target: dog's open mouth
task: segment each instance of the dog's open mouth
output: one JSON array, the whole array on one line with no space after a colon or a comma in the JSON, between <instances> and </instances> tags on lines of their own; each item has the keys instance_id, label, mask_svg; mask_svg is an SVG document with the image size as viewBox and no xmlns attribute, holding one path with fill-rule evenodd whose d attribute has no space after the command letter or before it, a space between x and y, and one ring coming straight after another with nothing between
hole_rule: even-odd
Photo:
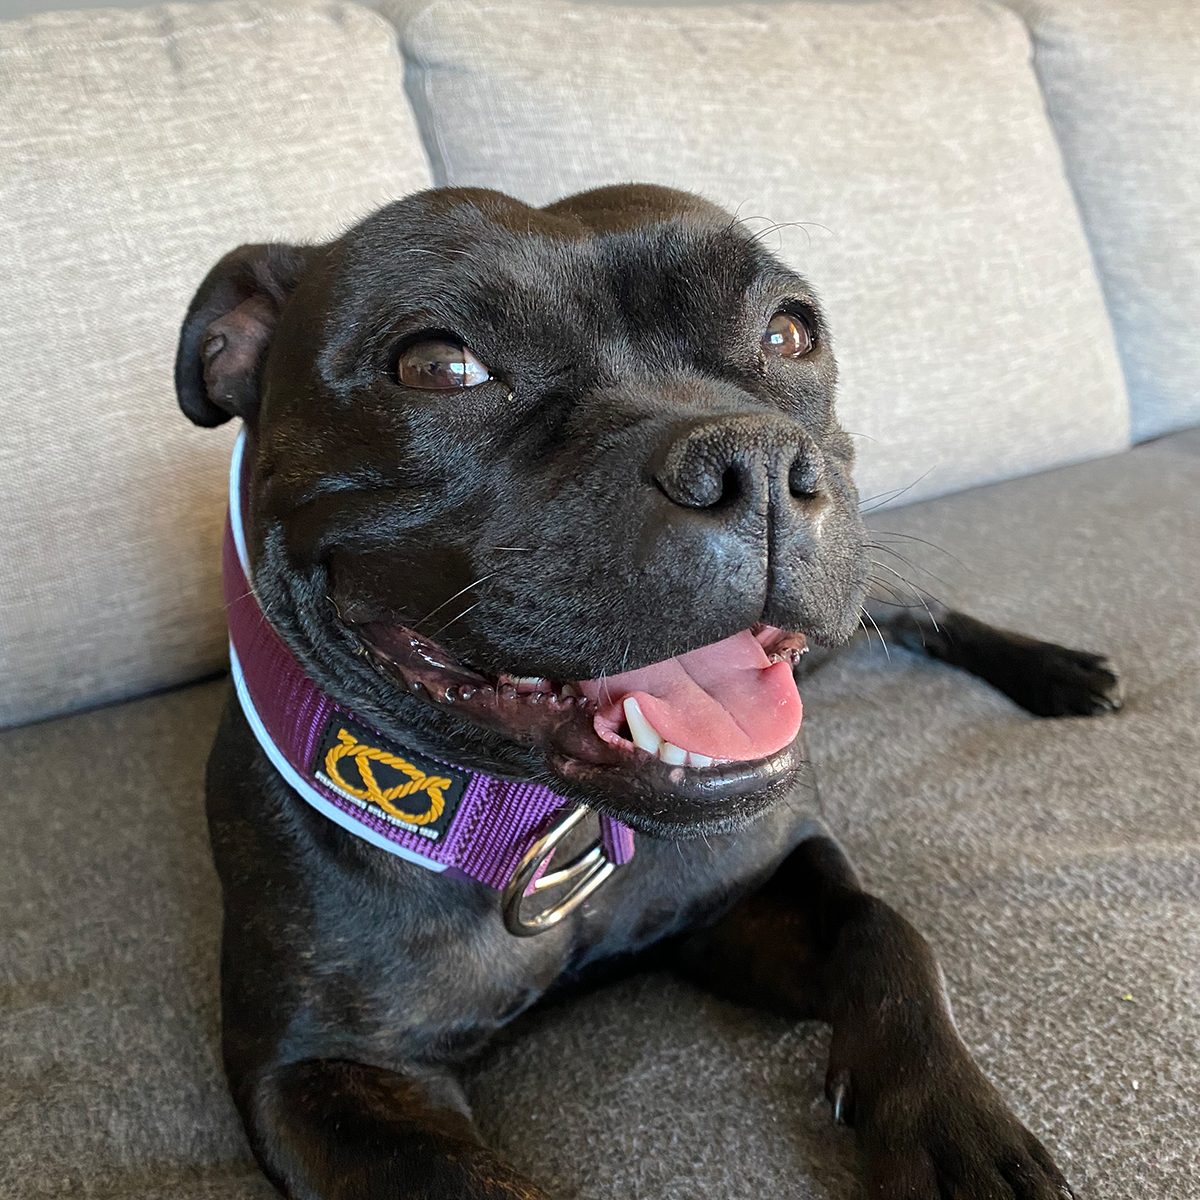
<instances>
[{"instance_id":1,"label":"dog's open mouth","mask_svg":"<svg viewBox=\"0 0 1200 1200\"><path fill-rule=\"evenodd\" d=\"M438 644L402 626L370 622L357 630L373 659L394 680L437 707L447 708L518 743L541 747L551 768L564 777L608 791L700 801L716 801L760 790L796 769L802 708L793 669L807 648L804 635L761 624L726 639L632 671L585 680L561 681L503 673L490 677L459 663Z\"/></svg>"}]
</instances>

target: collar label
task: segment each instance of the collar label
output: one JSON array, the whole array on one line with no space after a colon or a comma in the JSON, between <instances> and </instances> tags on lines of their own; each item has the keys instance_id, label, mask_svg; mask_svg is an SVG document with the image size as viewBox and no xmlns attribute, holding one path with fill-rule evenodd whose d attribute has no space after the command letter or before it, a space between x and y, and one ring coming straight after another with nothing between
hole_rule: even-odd
<instances>
[{"instance_id":1,"label":"collar label","mask_svg":"<svg viewBox=\"0 0 1200 1200\"><path fill-rule=\"evenodd\" d=\"M450 827L466 789L469 775L463 771L434 761L389 741L357 721L335 711L328 721L313 764L314 776L328 788L378 819L435 843L440 840Z\"/></svg>"}]
</instances>

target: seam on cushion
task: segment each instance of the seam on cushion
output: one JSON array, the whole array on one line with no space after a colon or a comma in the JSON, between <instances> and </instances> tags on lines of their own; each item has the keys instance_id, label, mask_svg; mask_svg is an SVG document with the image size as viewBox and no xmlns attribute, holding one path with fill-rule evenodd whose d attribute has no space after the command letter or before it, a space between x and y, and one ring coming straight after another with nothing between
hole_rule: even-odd
<instances>
[{"instance_id":1,"label":"seam on cushion","mask_svg":"<svg viewBox=\"0 0 1200 1200\"><path fill-rule=\"evenodd\" d=\"M183 37L249 30L270 25L299 24L319 24L325 28L336 27L335 23L321 13L305 11L288 11L245 20L175 29L167 34L134 34L102 40L78 41L47 41L35 47L22 46L0 47L0 57L18 56L32 58L44 53L77 50L88 50L137 44L150 45L166 45ZM369 23L387 35L389 41L394 44L394 29L381 15L352 2L343 6L374 18Z\"/></svg>"},{"instance_id":2,"label":"seam on cushion","mask_svg":"<svg viewBox=\"0 0 1200 1200\"><path fill-rule=\"evenodd\" d=\"M434 88L434 72L429 68L428 63L422 63L420 68L423 74L423 89L427 110L433 129L435 144L441 167L441 185L446 185L452 174L449 154L443 132L441 120L438 118L433 96Z\"/></svg>"},{"instance_id":3,"label":"seam on cushion","mask_svg":"<svg viewBox=\"0 0 1200 1200\"><path fill-rule=\"evenodd\" d=\"M398 41L402 59L411 59L422 77L422 91L428 124L431 129L438 162L432 161L433 157L426 148L435 185L445 186L451 174L450 160L440 122L433 102L434 82L434 73L427 58L410 44L410 35L429 13L446 6L445 0L436 0L436 2L423 9L399 33ZM414 113L419 129L422 124L419 113Z\"/></svg>"},{"instance_id":4,"label":"seam on cushion","mask_svg":"<svg viewBox=\"0 0 1200 1200\"><path fill-rule=\"evenodd\" d=\"M503 13L528 15L530 8L520 3L476 5L466 0L434 0L434 2L421 10L407 26L406 31L417 31L431 15L439 11L456 7L465 14ZM766 17L761 21L750 21L743 19L699 21L692 24L686 21L668 21L629 15L629 9L623 9L621 25L676 30L689 26L705 29L762 29L767 25ZM871 21L871 27L948 25L977 21L977 15L970 13L952 15L919 17L897 17L884 20L876 18ZM979 12L1000 10L1008 12L1002 4L984 3L971 5ZM584 12L567 10L559 14L559 18L576 22L585 18ZM591 19L593 7L597 14L609 14L612 10L608 6L590 5L586 18ZM706 12L703 6L688 10L688 15ZM845 11L853 11L853 6L846 6ZM604 20L604 16L599 16L597 23ZM803 4L796 7L816 7Z\"/></svg>"}]
</instances>

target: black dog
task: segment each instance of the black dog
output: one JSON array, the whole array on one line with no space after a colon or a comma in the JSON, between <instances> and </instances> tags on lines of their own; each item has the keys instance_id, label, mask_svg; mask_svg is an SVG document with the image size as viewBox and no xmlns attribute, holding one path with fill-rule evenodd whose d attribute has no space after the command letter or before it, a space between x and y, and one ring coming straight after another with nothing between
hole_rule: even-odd
<instances>
[{"instance_id":1,"label":"black dog","mask_svg":"<svg viewBox=\"0 0 1200 1200\"><path fill-rule=\"evenodd\" d=\"M677 191L633 186L601 189L537 210L490 191L434 190L391 205L326 247L246 246L224 257L201 286L184 323L176 373L181 408L201 426L241 417L247 433L249 561L262 610L311 681L389 738L435 761L544 785L638 831L635 857L539 937L522 937L522 887L506 920L495 888L425 870L358 839L302 802L265 755L235 698L228 705L208 768L208 814L225 900L222 980L225 1064L234 1095L262 1169L288 1197L542 1197L477 1139L455 1070L501 1026L543 998L654 954L723 996L834 1026L827 1087L836 1117L855 1124L871 1197L1050 1200L1072 1194L1050 1157L980 1074L955 1030L934 956L918 932L862 887L837 845L781 803L803 781L796 675L804 648L841 645L855 631L868 585L849 440L834 418L835 362L814 294L720 209ZM991 629L958 614L920 608L877 618L887 634L983 676L1033 712L1087 714L1119 707L1118 679L1103 660Z\"/></svg>"}]
</instances>

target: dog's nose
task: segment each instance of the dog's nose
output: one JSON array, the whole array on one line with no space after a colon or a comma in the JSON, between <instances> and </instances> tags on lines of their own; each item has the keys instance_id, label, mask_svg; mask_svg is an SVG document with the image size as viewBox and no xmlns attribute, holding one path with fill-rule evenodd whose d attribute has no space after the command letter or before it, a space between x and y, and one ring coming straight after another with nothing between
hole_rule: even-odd
<instances>
[{"instance_id":1,"label":"dog's nose","mask_svg":"<svg viewBox=\"0 0 1200 1200\"><path fill-rule=\"evenodd\" d=\"M653 474L658 487L675 505L711 520L714 526L734 531L749 520L761 528L763 518L788 530L809 525L828 502L821 454L815 442L798 424L781 416L749 413L702 421L673 436L660 453Z\"/></svg>"}]
</instances>

